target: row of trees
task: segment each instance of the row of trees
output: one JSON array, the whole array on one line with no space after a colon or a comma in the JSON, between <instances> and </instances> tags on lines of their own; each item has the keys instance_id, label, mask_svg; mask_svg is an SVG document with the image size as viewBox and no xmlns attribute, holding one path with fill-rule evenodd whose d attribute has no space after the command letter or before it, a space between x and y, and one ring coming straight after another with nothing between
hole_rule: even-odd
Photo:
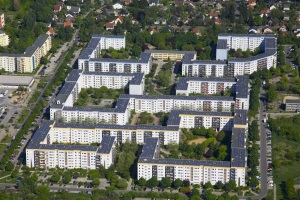
<instances>
[{"instance_id":1,"label":"row of trees","mask_svg":"<svg viewBox=\"0 0 300 200\"><path fill-rule=\"evenodd\" d=\"M171 78L172 72L173 63L169 62L165 64L164 64L161 69L158 73L157 77L156 78L157 81L160 86L167 87L169 86L171 82Z\"/></svg>"},{"instance_id":2,"label":"row of trees","mask_svg":"<svg viewBox=\"0 0 300 200\"><path fill-rule=\"evenodd\" d=\"M256 77L253 81L252 88L250 92L250 97L249 101L250 103L249 114L253 116L254 116L258 113L259 105L260 107L259 101L260 87L262 83L261 79L258 77Z\"/></svg>"}]
</instances>

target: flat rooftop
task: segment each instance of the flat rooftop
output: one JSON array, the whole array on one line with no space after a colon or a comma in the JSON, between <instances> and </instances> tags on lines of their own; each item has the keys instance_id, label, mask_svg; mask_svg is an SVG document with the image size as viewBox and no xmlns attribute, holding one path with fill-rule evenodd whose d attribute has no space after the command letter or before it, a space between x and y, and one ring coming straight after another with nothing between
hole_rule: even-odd
<instances>
[{"instance_id":1,"label":"flat rooftop","mask_svg":"<svg viewBox=\"0 0 300 200\"><path fill-rule=\"evenodd\" d=\"M34 77L32 76L21 76L5 75L0 75L0 85L13 86L30 86L32 83L34 79Z\"/></svg>"}]
</instances>

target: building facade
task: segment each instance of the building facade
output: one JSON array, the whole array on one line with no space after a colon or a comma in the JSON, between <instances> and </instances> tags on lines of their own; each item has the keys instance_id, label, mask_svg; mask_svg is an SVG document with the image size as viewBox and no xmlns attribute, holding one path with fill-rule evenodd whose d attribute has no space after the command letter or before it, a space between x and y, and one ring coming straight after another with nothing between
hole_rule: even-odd
<instances>
[{"instance_id":1,"label":"building facade","mask_svg":"<svg viewBox=\"0 0 300 200\"><path fill-rule=\"evenodd\" d=\"M0 68L4 68L6 71L13 72L26 73L30 73L36 69L40 63L40 59L44 56L46 56L52 46L51 36L50 36L46 34L41 34L34 43L33 45L28 47L23 54L12 54L4 53L0 54Z\"/></svg>"},{"instance_id":2,"label":"building facade","mask_svg":"<svg viewBox=\"0 0 300 200\"><path fill-rule=\"evenodd\" d=\"M9 36L4 32L0 30L0 46L1 46L5 47L9 45Z\"/></svg>"}]
</instances>

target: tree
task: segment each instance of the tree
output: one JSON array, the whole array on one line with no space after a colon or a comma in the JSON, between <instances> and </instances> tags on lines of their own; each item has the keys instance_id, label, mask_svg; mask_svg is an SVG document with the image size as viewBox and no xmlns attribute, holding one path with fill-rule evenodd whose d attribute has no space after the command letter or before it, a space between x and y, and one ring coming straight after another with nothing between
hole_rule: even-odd
<instances>
[{"instance_id":1,"label":"tree","mask_svg":"<svg viewBox=\"0 0 300 200\"><path fill-rule=\"evenodd\" d=\"M288 199L294 199L295 197L294 181L294 178L290 177L292 178L288 178L286 182L286 186L285 188L286 194Z\"/></svg>"},{"instance_id":2,"label":"tree","mask_svg":"<svg viewBox=\"0 0 300 200\"><path fill-rule=\"evenodd\" d=\"M36 190L37 186L37 182L32 179L31 177L27 176L25 176L18 184L18 189L23 195L27 195L32 193Z\"/></svg>"},{"instance_id":3,"label":"tree","mask_svg":"<svg viewBox=\"0 0 300 200\"><path fill-rule=\"evenodd\" d=\"M200 199L200 193L198 189L194 188L193 188L191 192L192 194L191 195L191 199Z\"/></svg>"},{"instance_id":4,"label":"tree","mask_svg":"<svg viewBox=\"0 0 300 200\"><path fill-rule=\"evenodd\" d=\"M163 177L160 182L160 187L163 188L167 188L171 186L171 182L170 178L167 177Z\"/></svg>"},{"instance_id":5,"label":"tree","mask_svg":"<svg viewBox=\"0 0 300 200\"><path fill-rule=\"evenodd\" d=\"M206 137L209 138L215 138L216 133L215 130L211 129L213 128L208 128L207 130Z\"/></svg>"},{"instance_id":6,"label":"tree","mask_svg":"<svg viewBox=\"0 0 300 200\"><path fill-rule=\"evenodd\" d=\"M14 169L11 174L12 179L13 178L17 178L19 175L19 170L18 169Z\"/></svg>"},{"instance_id":7,"label":"tree","mask_svg":"<svg viewBox=\"0 0 300 200\"><path fill-rule=\"evenodd\" d=\"M209 180L208 182L206 182L203 186L204 189L209 189L213 188L213 186Z\"/></svg>"},{"instance_id":8,"label":"tree","mask_svg":"<svg viewBox=\"0 0 300 200\"><path fill-rule=\"evenodd\" d=\"M182 180L177 178L173 183L173 187L176 189L182 186L183 185L183 181Z\"/></svg>"},{"instance_id":9,"label":"tree","mask_svg":"<svg viewBox=\"0 0 300 200\"><path fill-rule=\"evenodd\" d=\"M158 181L156 176L153 176L152 178L147 181L147 185L149 188L153 188L158 186Z\"/></svg>"},{"instance_id":10,"label":"tree","mask_svg":"<svg viewBox=\"0 0 300 200\"><path fill-rule=\"evenodd\" d=\"M146 186L147 182L142 176L138 181L138 185L142 187Z\"/></svg>"},{"instance_id":11,"label":"tree","mask_svg":"<svg viewBox=\"0 0 300 200\"><path fill-rule=\"evenodd\" d=\"M267 102L273 102L275 99L276 101L277 95L278 94L276 90L276 86L275 85L271 85L269 89L266 93L266 96Z\"/></svg>"},{"instance_id":12,"label":"tree","mask_svg":"<svg viewBox=\"0 0 300 200\"><path fill-rule=\"evenodd\" d=\"M225 191L231 191L235 190L236 186L236 184L235 180L230 180L229 182L225 183L224 189L225 187Z\"/></svg>"},{"instance_id":13,"label":"tree","mask_svg":"<svg viewBox=\"0 0 300 200\"><path fill-rule=\"evenodd\" d=\"M120 189L126 189L128 185L126 180L124 179L119 179L116 183L116 185L115 186Z\"/></svg>"},{"instance_id":14,"label":"tree","mask_svg":"<svg viewBox=\"0 0 300 200\"><path fill-rule=\"evenodd\" d=\"M35 192L39 197L39 198L43 199L47 199L49 198L50 190L48 187L49 186L43 185L41 185L37 187Z\"/></svg>"},{"instance_id":15,"label":"tree","mask_svg":"<svg viewBox=\"0 0 300 200\"><path fill-rule=\"evenodd\" d=\"M46 57L42 56L40 60L40 64L43 64L44 65L48 63L48 61Z\"/></svg>"},{"instance_id":16,"label":"tree","mask_svg":"<svg viewBox=\"0 0 300 200\"><path fill-rule=\"evenodd\" d=\"M14 9L15 11L19 11L20 7L20 3L19 0L14 0Z\"/></svg>"},{"instance_id":17,"label":"tree","mask_svg":"<svg viewBox=\"0 0 300 200\"><path fill-rule=\"evenodd\" d=\"M215 187L217 189L222 189L224 185L221 181L217 181L219 182L216 182Z\"/></svg>"},{"instance_id":18,"label":"tree","mask_svg":"<svg viewBox=\"0 0 300 200\"><path fill-rule=\"evenodd\" d=\"M98 187L100 184L100 182L98 178L94 178L92 181L93 188L94 187Z\"/></svg>"},{"instance_id":19,"label":"tree","mask_svg":"<svg viewBox=\"0 0 300 200\"><path fill-rule=\"evenodd\" d=\"M10 161L6 164L5 169L7 171L12 171L14 168L14 164Z\"/></svg>"},{"instance_id":20,"label":"tree","mask_svg":"<svg viewBox=\"0 0 300 200\"><path fill-rule=\"evenodd\" d=\"M70 174L69 173L65 173L63 180L64 185L65 184L68 184L71 180L72 178Z\"/></svg>"},{"instance_id":21,"label":"tree","mask_svg":"<svg viewBox=\"0 0 300 200\"><path fill-rule=\"evenodd\" d=\"M263 21L263 19L259 16L255 16L254 18L254 22L253 20L255 26L261 26Z\"/></svg>"},{"instance_id":22,"label":"tree","mask_svg":"<svg viewBox=\"0 0 300 200\"><path fill-rule=\"evenodd\" d=\"M224 131L220 131L217 136L216 139L221 142L225 137L225 132Z\"/></svg>"},{"instance_id":23,"label":"tree","mask_svg":"<svg viewBox=\"0 0 300 200\"><path fill-rule=\"evenodd\" d=\"M54 183L58 183L59 182L61 178L59 174L55 173L57 174L52 175L51 179L49 180Z\"/></svg>"},{"instance_id":24,"label":"tree","mask_svg":"<svg viewBox=\"0 0 300 200\"><path fill-rule=\"evenodd\" d=\"M167 70L168 71L160 70L156 78L159 84L160 85L164 87L166 87L170 85L171 79L171 71Z\"/></svg>"}]
</instances>

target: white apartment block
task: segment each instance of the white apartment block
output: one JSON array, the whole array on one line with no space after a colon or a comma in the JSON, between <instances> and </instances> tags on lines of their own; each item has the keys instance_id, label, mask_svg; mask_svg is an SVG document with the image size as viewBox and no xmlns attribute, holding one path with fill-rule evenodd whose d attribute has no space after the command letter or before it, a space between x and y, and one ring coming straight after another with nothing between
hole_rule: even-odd
<instances>
[{"instance_id":1,"label":"white apartment block","mask_svg":"<svg viewBox=\"0 0 300 200\"><path fill-rule=\"evenodd\" d=\"M121 73L99 72L82 72L81 75L81 79L76 83L80 84L80 88L99 88L103 86L105 86L108 88L112 89L116 89L127 88L129 84L129 93L131 94L142 95L144 90L144 74L140 73Z\"/></svg>"},{"instance_id":2,"label":"white apartment block","mask_svg":"<svg viewBox=\"0 0 300 200\"><path fill-rule=\"evenodd\" d=\"M51 36L50 36L46 34L41 34L34 43L33 45L28 47L23 54L11 54L3 53L5 54L0 54L0 68L4 68L6 71L13 72L26 73L30 73L36 69L40 63L40 61L41 57L46 56L49 50L51 49L52 45Z\"/></svg>"},{"instance_id":3,"label":"white apartment block","mask_svg":"<svg viewBox=\"0 0 300 200\"><path fill-rule=\"evenodd\" d=\"M175 159L163 158L159 158L159 143L158 139L154 138L147 138L144 145L142 153L138 161L137 174L138 172L137 178L139 179L143 177L148 180L155 176L160 180L164 177L168 177L172 181L178 179L185 180L189 180L191 184L204 184L209 181L213 184L215 184L219 181L225 183L232 179L235 180L238 186L245 186L245 177L246 173L245 162L245 157L241 157L242 161L239 166L232 166L231 161L195 160Z\"/></svg>"},{"instance_id":4,"label":"white apartment block","mask_svg":"<svg viewBox=\"0 0 300 200\"><path fill-rule=\"evenodd\" d=\"M256 71L264 68L269 69L272 67L276 67L277 63L277 38L273 35L260 35L236 34L238 35L219 34L216 52L216 61L200 61L193 59L192 55L186 54L183 59L182 70L182 75L192 77L190 76L205 77L233 77L242 75L251 74ZM259 49L262 53L257 55L246 58L228 58L228 52L231 48L235 50L240 49L245 52L248 48L252 51Z\"/></svg>"},{"instance_id":5,"label":"white apartment block","mask_svg":"<svg viewBox=\"0 0 300 200\"><path fill-rule=\"evenodd\" d=\"M106 49L113 48L119 50L122 48L125 48L126 41L125 40L125 36L107 35L93 35L91 40L88 45L86 49L84 49L78 59L78 69L82 70L86 72L106 72L129 73L142 73L146 74L150 73L152 65L152 59L150 53L141 53L139 60L112 59L106 58L100 58L101 50Z\"/></svg>"},{"instance_id":6,"label":"white apartment block","mask_svg":"<svg viewBox=\"0 0 300 200\"><path fill-rule=\"evenodd\" d=\"M184 110L205 111L220 111L232 112L234 108L235 103L233 97L203 96L183 96L161 95L157 96L135 95L130 95L122 94L119 99L129 99L130 109L135 110L138 114L145 111L150 113L165 112L169 112L172 110Z\"/></svg>"},{"instance_id":7,"label":"white apartment block","mask_svg":"<svg viewBox=\"0 0 300 200\"><path fill-rule=\"evenodd\" d=\"M223 94L228 90L233 94L235 94L235 109L244 109L249 110L249 102L250 92L249 94L250 87L248 77L244 76L238 76L235 78L206 78L196 77L180 78L176 87L176 95L180 95L187 96L194 93L204 95L219 94Z\"/></svg>"},{"instance_id":8,"label":"white apartment block","mask_svg":"<svg viewBox=\"0 0 300 200\"><path fill-rule=\"evenodd\" d=\"M115 156L116 141L116 137L108 136L103 136L99 146L77 145L58 144L54 144L50 141L52 136L48 133L51 132L52 126L51 122L43 122L41 126L35 134L26 149L26 164L28 167L45 168L57 168L55 167L71 169L78 168L91 169L95 169L101 165L103 165L106 169L110 167L113 163ZM79 141L76 142L80 143Z\"/></svg>"},{"instance_id":9,"label":"white apartment block","mask_svg":"<svg viewBox=\"0 0 300 200\"><path fill-rule=\"evenodd\" d=\"M0 46L1 46L5 47L9 45L9 36L4 32L0 30Z\"/></svg>"},{"instance_id":10,"label":"white apartment block","mask_svg":"<svg viewBox=\"0 0 300 200\"><path fill-rule=\"evenodd\" d=\"M3 53L1 54L0 55L0 69L3 69L8 72L12 72L16 71L17 65L17 60L16 58L20 55L18 54L7 54Z\"/></svg>"},{"instance_id":11,"label":"white apartment block","mask_svg":"<svg viewBox=\"0 0 300 200\"><path fill-rule=\"evenodd\" d=\"M101 143L103 137L107 136L111 136L116 137L117 144L122 144L127 141L134 142L138 144L143 144L146 138L152 137L159 138L162 145L166 145L172 143L179 144L179 139L180 135L178 126L168 127L169 126L135 125L124 125L102 124L88 124L60 123L56 122L51 128L48 133L48 142L52 144L53 143L63 143L67 144L72 143L88 144L96 142Z\"/></svg>"}]
</instances>

